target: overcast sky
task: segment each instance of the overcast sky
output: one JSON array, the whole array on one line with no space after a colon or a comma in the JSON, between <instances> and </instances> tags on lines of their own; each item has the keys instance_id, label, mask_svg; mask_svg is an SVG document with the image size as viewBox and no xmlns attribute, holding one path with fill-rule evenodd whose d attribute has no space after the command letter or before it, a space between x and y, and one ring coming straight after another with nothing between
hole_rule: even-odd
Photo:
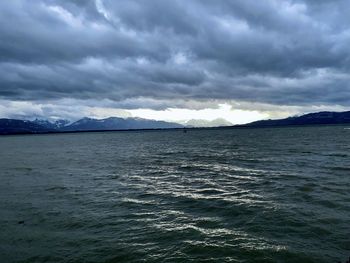
<instances>
[{"instance_id":1,"label":"overcast sky","mask_svg":"<svg viewBox=\"0 0 350 263\"><path fill-rule=\"evenodd\" d=\"M0 117L27 118L39 117L76 119L81 117L134 116L178 121L192 119L213 119L222 118L233 123L242 123L263 118L275 118L305 112L324 110L349 110L350 104L350 0L217 0L213 1L193 0L127 0L123 1L105 0L12 0L0 2Z\"/></svg>"}]
</instances>

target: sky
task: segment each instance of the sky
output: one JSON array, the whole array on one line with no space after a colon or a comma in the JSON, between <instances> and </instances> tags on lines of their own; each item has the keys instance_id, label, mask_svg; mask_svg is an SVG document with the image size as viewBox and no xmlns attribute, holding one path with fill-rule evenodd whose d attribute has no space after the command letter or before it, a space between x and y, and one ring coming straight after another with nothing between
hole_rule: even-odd
<instances>
[{"instance_id":1,"label":"sky","mask_svg":"<svg viewBox=\"0 0 350 263\"><path fill-rule=\"evenodd\" d=\"M82 117L104 118L112 116L145 118L183 123L189 122L199 124L204 122L240 124L266 118L281 118L293 115L324 110L341 111L350 109L350 2L346 0L219 0L212 1L194 0L128 0L124 1L102 0L13 0L0 2L0 117L25 119L38 118L77 120Z\"/></svg>"}]
</instances>

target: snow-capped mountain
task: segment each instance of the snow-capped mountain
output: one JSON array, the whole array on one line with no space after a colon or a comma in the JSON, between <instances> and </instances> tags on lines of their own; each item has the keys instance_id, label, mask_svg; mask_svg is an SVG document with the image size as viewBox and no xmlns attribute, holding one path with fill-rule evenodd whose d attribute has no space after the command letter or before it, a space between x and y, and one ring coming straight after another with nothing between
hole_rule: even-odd
<instances>
[{"instance_id":1,"label":"snow-capped mountain","mask_svg":"<svg viewBox=\"0 0 350 263\"><path fill-rule=\"evenodd\" d=\"M61 128L61 130L70 131L98 130L116 130L137 129L155 129L178 128L182 128L183 126L179 124L169 122L152 120L137 118L125 118L109 117L111 118L101 119L84 118L73 123L67 126Z\"/></svg>"},{"instance_id":2,"label":"snow-capped mountain","mask_svg":"<svg viewBox=\"0 0 350 263\"><path fill-rule=\"evenodd\" d=\"M51 121L43 119L34 119L36 120L32 121L34 123L42 126L49 129L60 129L70 124L71 122L67 120L61 119L55 121Z\"/></svg>"}]
</instances>

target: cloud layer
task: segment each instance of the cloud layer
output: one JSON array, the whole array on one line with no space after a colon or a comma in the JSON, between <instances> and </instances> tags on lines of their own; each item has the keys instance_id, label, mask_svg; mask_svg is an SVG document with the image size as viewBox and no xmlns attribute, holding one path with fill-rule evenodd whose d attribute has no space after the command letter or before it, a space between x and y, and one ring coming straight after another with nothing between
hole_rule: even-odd
<instances>
[{"instance_id":1,"label":"cloud layer","mask_svg":"<svg viewBox=\"0 0 350 263\"><path fill-rule=\"evenodd\" d=\"M34 0L30 0L0 1L0 99L4 101L23 101L36 104L51 103L69 99L79 101L83 107L94 101L112 108L129 109L147 108L159 110L170 108L202 109L232 102L253 103L251 109L258 104L298 107L315 107L323 105L345 107L350 106L350 40L349 15L350 3L346 0L266 0L262 1L250 0L225 1L175 0L171 1L157 0L148 1L142 0L117 1L109 0Z\"/></svg>"}]
</instances>

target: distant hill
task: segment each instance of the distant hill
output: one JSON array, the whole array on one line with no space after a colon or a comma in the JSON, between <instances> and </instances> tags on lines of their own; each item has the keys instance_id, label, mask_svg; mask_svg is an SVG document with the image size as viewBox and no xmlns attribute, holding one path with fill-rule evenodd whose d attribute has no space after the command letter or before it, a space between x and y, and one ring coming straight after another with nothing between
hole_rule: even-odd
<instances>
[{"instance_id":1,"label":"distant hill","mask_svg":"<svg viewBox=\"0 0 350 263\"><path fill-rule=\"evenodd\" d=\"M182 128L183 126L179 124L168 122L151 120L138 118L125 118L109 117L111 118L101 119L84 118L62 128L61 130L68 131L76 131L99 130L118 130L139 129L155 129L178 128Z\"/></svg>"},{"instance_id":2,"label":"distant hill","mask_svg":"<svg viewBox=\"0 0 350 263\"><path fill-rule=\"evenodd\" d=\"M53 129L44 127L44 126L38 124L30 121L21 120L7 119L0 119L0 134L4 135L7 134L18 134L39 133L43 133L53 131Z\"/></svg>"},{"instance_id":3,"label":"distant hill","mask_svg":"<svg viewBox=\"0 0 350 263\"><path fill-rule=\"evenodd\" d=\"M8 119L0 119L0 134L4 135L9 134L26 134L56 132L79 131L87 131L110 130L118 130L141 129L158 129L177 128L181 128L185 126L175 123L137 118L125 118L127 119L112 117L111 118L101 119L84 118L75 122L70 124L68 120L60 120L53 122L46 120L41 120L37 119L33 121Z\"/></svg>"},{"instance_id":4,"label":"distant hill","mask_svg":"<svg viewBox=\"0 0 350 263\"><path fill-rule=\"evenodd\" d=\"M328 112L323 112L311 113L300 116L292 117L283 119L271 120L264 120L253 122L243 126L250 127L263 127L282 126L305 125L310 125L333 124L345 124L350 123L350 111L344 112Z\"/></svg>"}]
</instances>

